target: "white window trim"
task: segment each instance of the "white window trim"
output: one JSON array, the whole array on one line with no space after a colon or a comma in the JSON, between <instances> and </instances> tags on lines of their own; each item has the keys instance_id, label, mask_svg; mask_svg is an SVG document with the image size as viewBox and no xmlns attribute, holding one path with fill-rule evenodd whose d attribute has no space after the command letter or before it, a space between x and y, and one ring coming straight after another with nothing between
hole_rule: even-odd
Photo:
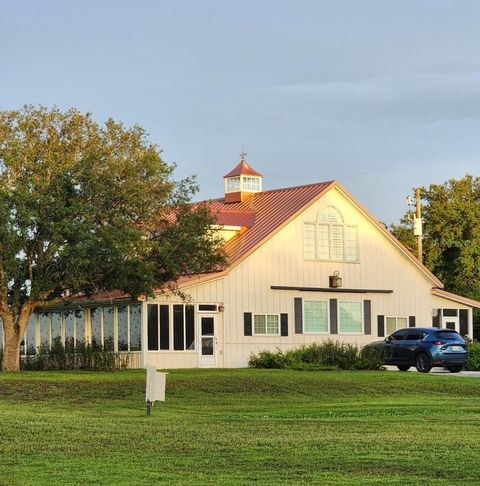
<instances>
[{"instance_id":1,"label":"white window trim","mask_svg":"<svg viewBox=\"0 0 480 486\"><path fill-rule=\"evenodd\" d=\"M330 334L330 319L329 304L329 300L327 300L303 299L302 306L302 333L308 335L326 335ZM305 331L305 303L307 302L325 302L327 305L327 331L315 332L309 331Z\"/></svg>"},{"instance_id":2,"label":"white window trim","mask_svg":"<svg viewBox=\"0 0 480 486\"><path fill-rule=\"evenodd\" d=\"M339 301L337 303L337 328L338 334L347 335L365 335L364 310L364 300L357 301L349 300L350 301L344 300ZM361 318L362 328L360 332L341 332L340 307L341 303L359 303L361 306Z\"/></svg>"},{"instance_id":3,"label":"white window trim","mask_svg":"<svg viewBox=\"0 0 480 486\"><path fill-rule=\"evenodd\" d=\"M281 325L280 314L278 313L252 313L252 335L255 336L262 336L266 337L275 336L280 336L281 334ZM278 333L256 333L255 330L255 316L261 316L259 315L268 316L277 316L278 320ZM267 330L267 323L265 320L265 327Z\"/></svg>"}]
</instances>

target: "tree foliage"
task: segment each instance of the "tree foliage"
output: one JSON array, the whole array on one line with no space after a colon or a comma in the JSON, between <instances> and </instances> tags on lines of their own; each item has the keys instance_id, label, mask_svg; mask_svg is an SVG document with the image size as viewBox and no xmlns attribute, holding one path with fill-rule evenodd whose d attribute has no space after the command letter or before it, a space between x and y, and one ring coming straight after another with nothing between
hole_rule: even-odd
<instances>
[{"instance_id":1,"label":"tree foliage","mask_svg":"<svg viewBox=\"0 0 480 486\"><path fill-rule=\"evenodd\" d=\"M425 265L444 283L447 290L475 299L480 301L480 178L471 175L466 175L461 180L451 179L441 184L433 184L426 188L422 188L422 218L424 222L423 253ZM399 240L415 252L415 240L413 236L412 215L407 213L399 225L393 225L389 228Z\"/></svg>"},{"instance_id":2,"label":"tree foliage","mask_svg":"<svg viewBox=\"0 0 480 486\"><path fill-rule=\"evenodd\" d=\"M4 324L6 342L5 359L8 369L13 366L8 357L9 345L23 333L33 308L47 301L79 292L91 293L105 290L118 289L135 296L152 294L156 288L175 281L182 275L216 269L224 263L220 241L210 233L211 216L204 207L187 204L197 189L194 178L177 181L173 179L174 166L163 161L158 147L150 143L143 128L135 126L129 128L110 119L103 126L96 123L91 116L72 109L66 112L42 107L25 106L22 110L0 112L0 315Z\"/></svg>"}]
</instances>

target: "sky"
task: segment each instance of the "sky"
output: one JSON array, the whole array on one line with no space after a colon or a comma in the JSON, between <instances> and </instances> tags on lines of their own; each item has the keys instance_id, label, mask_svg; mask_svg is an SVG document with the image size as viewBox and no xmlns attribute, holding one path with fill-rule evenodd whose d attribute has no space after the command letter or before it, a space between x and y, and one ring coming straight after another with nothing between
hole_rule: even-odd
<instances>
[{"instance_id":1,"label":"sky","mask_svg":"<svg viewBox=\"0 0 480 486\"><path fill-rule=\"evenodd\" d=\"M461 177L466 173L480 175L480 3L476 0L240 0L111 0L53 1L0 0L0 110L18 108L26 104L77 108L90 113L101 123L111 117L128 125L139 124L149 132L149 139L163 150L164 161L177 164L176 178L197 174L200 189L196 200L223 196L223 176L238 163L243 149L250 164L264 176L264 190L336 179L346 186L373 214L386 223L397 222L406 209L405 197L416 187Z\"/></svg>"}]
</instances>

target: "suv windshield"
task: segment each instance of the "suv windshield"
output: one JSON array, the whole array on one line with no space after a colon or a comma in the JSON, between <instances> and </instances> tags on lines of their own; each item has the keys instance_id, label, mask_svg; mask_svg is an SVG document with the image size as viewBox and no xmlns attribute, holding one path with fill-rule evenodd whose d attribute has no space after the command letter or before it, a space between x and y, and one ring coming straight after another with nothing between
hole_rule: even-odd
<instances>
[{"instance_id":1,"label":"suv windshield","mask_svg":"<svg viewBox=\"0 0 480 486\"><path fill-rule=\"evenodd\" d=\"M463 339L460 334L454 331L438 331L437 330L436 335L439 339L452 340L463 341Z\"/></svg>"}]
</instances>

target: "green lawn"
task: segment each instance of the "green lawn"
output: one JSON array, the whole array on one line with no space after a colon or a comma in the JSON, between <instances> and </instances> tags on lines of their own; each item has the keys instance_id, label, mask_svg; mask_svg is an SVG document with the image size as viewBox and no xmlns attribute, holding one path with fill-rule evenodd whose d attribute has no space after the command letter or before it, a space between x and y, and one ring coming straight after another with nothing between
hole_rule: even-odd
<instances>
[{"instance_id":1,"label":"green lawn","mask_svg":"<svg viewBox=\"0 0 480 486\"><path fill-rule=\"evenodd\" d=\"M276 370L176 370L169 373L167 383L167 402L156 405L152 415L147 418L144 405L144 371L134 371L113 373L40 372L0 375L0 485L74 485L238 484L281 485L302 484L395 485L418 484L480 484L480 380L475 378L384 372L307 372Z\"/></svg>"}]
</instances>

